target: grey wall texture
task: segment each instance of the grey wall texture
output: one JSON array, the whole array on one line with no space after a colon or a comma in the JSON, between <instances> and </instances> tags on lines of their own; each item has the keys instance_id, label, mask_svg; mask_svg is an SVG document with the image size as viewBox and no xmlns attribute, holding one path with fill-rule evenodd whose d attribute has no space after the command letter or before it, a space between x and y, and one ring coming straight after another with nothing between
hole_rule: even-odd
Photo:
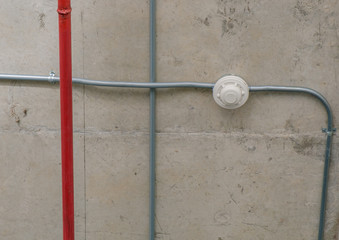
<instances>
[{"instance_id":1,"label":"grey wall texture","mask_svg":"<svg viewBox=\"0 0 339 240\"><path fill-rule=\"evenodd\" d=\"M251 93L248 101L241 109L223 110L215 104L210 90L188 89L157 90L157 176L156 237L160 240L230 240L257 240L270 239L308 240L317 238L317 233L325 141L321 128L326 126L326 112L315 98L303 94ZM214 82L225 73L242 76L251 85L281 85L310 87L322 93L332 105L335 116L339 116L338 78L339 60L339 7L337 0L157 0L157 82L179 81ZM148 118L148 90L102 88L76 85L73 89L74 107L75 218L76 239L97 240L119 239L130 240L143 240L148 238ZM13 240L62 239L59 90L57 85L9 81L0 81L0 239ZM99 80L147 82L149 77L149 2L145 0L72 0L73 52L73 76ZM53 69L58 75L58 41L57 0L3 1L0 8L0 73L47 75ZM337 240L339 228L339 185L338 178L339 140L335 135L331 163L325 240ZM339 127L339 120L335 117L335 126Z\"/></svg>"}]
</instances>

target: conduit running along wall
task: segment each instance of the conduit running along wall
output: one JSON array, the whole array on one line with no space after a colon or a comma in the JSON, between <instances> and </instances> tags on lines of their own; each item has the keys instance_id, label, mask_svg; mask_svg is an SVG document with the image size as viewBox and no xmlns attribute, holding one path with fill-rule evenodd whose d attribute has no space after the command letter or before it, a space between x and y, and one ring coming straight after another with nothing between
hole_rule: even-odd
<instances>
[{"instance_id":1,"label":"conduit running along wall","mask_svg":"<svg viewBox=\"0 0 339 240\"><path fill-rule=\"evenodd\" d=\"M155 202L156 194L156 185L155 187L156 179L156 160L155 156L156 150L155 136L156 126L156 115L155 113L156 93L154 88L151 88L150 91L150 127L149 129L150 133L149 156L150 154L149 167L150 171L149 175L149 187L150 185L149 194L149 240L155 240L155 208L156 200ZM150 56L150 83L156 82L156 20L156 0L150 0L150 44L149 48Z\"/></svg>"},{"instance_id":2,"label":"conduit running along wall","mask_svg":"<svg viewBox=\"0 0 339 240\"><path fill-rule=\"evenodd\" d=\"M333 135L336 130L333 126L333 114L330 106L326 98L316 91L312 89L303 87L279 86L249 86L249 92L287 92L308 94L318 99L322 104L326 110L327 114L327 128L322 129L326 134L326 142L325 157L323 175L323 181L321 195L321 204L319 220L318 240L324 240L324 231L326 207L327 190L328 186L329 169L331 157L332 139ZM211 83L187 82L152 83L124 82L104 81L100 81L77 78L73 78L73 83L95 86L118 87L143 88L205 88L212 89L215 85ZM53 75L47 76L21 75L4 74L0 74L0 80L34 81L55 83L60 81L60 78Z\"/></svg>"}]
</instances>

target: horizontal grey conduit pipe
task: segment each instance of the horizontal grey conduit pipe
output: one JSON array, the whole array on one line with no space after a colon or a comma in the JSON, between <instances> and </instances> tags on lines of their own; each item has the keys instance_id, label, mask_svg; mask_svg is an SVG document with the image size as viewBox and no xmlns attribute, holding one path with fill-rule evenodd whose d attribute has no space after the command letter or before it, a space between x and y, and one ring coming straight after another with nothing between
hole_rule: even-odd
<instances>
[{"instance_id":1,"label":"horizontal grey conduit pipe","mask_svg":"<svg viewBox=\"0 0 339 240\"><path fill-rule=\"evenodd\" d=\"M146 82L141 83L137 82L127 82L105 81L91 80L79 78L73 78L73 83L77 84L81 84L94 86L111 87L136 88L194 88L213 88L215 84L211 83L184 82L161 83L157 82L152 83ZM49 76L44 76L24 75L4 74L0 74L0 80L11 80L32 81L43 82L58 83L61 79L53 74Z\"/></svg>"},{"instance_id":2,"label":"horizontal grey conduit pipe","mask_svg":"<svg viewBox=\"0 0 339 240\"><path fill-rule=\"evenodd\" d=\"M275 86L249 86L249 92L281 92L304 93L311 95L318 99L326 109L327 115L327 128L322 130L327 134L326 143L322 190L321 195L321 201L318 236L318 240L324 240L324 231L326 207L327 194L329 169L331 154L332 136L336 130L333 126L333 114L330 106L327 100L318 92L312 89L303 87ZM158 82L150 83L126 82L104 81L100 81L77 78L73 78L73 83L96 86L109 87L141 88L208 88L212 89L215 84L213 83L189 82L176 82L162 83ZM9 74L0 74L0 80L32 81L56 83L61 79L51 72L50 76L21 75Z\"/></svg>"}]
</instances>

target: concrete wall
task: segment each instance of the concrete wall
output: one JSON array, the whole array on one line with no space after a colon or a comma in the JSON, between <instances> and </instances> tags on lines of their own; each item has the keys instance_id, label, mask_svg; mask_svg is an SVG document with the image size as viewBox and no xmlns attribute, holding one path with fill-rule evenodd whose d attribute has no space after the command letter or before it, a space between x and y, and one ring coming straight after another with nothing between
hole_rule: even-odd
<instances>
[{"instance_id":1,"label":"concrete wall","mask_svg":"<svg viewBox=\"0 0 339 240\"><path fill-rule=\"evenodd\" d=\"M214 102L210 90L157 90L157 240L205 240L316 239L319 212L325 136L320 129L326 126L326 113L318 101L306 95L269 93L265 94L253 93L243 108L231 111L221 109ZM336 0L157 0L157 80L161 82L172 81L214 82L224 74L233 73L246 79L250 85L298 85L313 88L321 92L331 103L335 116L339 116L338 78L339 48L339 6ZM74 119L76 239L97 240L119 239L130 240L143 240L148 238L148 90L112 89L74 85ZM57 85L0 81L0 239L13 240L62 239L60 148L59 93ZM91 79L148 82L148 42L149 22L148 0L73 0L73 76ZM1 3L0 14L0 73L48 74L50 70L58 71L57 0L14 0ZM326 231L326 240L338 239L339 217L339 190L338 175L339 141L335 135L329 191ZM337 118L334 125L339 126Z\"/></svg>"}]
</instances>

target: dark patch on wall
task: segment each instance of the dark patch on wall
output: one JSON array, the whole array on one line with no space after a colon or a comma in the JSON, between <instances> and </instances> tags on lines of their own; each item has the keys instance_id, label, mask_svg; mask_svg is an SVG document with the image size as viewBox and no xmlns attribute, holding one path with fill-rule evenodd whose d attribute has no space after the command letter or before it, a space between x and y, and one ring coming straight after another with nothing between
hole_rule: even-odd
<instances>
[{"instance_id":1,"label":"dark patch on wall","mask_svg":"<svg viewBox=\"0 0 339 240\"><path fill-rule=\"evenodd\" d=\"M40 29L44 29L45 27L45 19L46 15L44 13L40 13L39 16L39 27Z\"/></svg>"},{"instance_id":2,"label":"dark patch on wall","mask_svg":"<svg viewBox=\"0 0 339 240\"><path fill-rule=\"evenodd\" d=\"M20 125L20 116L16 113L16 109L17 105L15 104L11 104L10 109L10 114L11 118L13 118L15 122L19 125Z\"/></svg>"},{"instance_id":3,"label":"dark patch on wall","mask_svg":"<svg viewBox=\"0 0 339 240\"><path fill-rule=\"evenodd\" d=\"M222 25L222 36L224 36L224 35L229 33L233 35L234 34L236 34L232 31L231 31L234 27L234 20L232 19L225 20L227 19L223 20Z\"/></svg>"},{"instance_id":4,"label":"dark patch on wall","mask_svg":"<svg viewBox=\"0 0 339 240\"><path fill-rule=\"evenodd\" d=\"M284 128L285 128L285 130L295 133L295 132L299 132L295 127L292 120L291 119L287 119L289 120L286 120Z\"/></svg>"},{"instance_id":5,"label":"dark patch on wall","mask_svg":"<svg viewBox=\"0 0 339 240\"><path fill-rule=\"evenodd\" d=\"M252 139L248 139L248 138L244 136L245 137L242 137L238 139L237 140L237 141L242 147L245 151L250 152L255 152L257 148L256 146L257 144L257 140Z\"/></svg>"},{"instance_id":6,"label":"dark patch on wall","mask_svg":"<svg viewBox=\"0 0 339 240\"><path fill-rule=\"evenodd\" d=\"M300 138L296 138L292 137L290 139L293 143L293 149L294 149L296 153L304 155L312 155L314 154L319 155L316 153L322 154L323 152L318 149L318 146L323 144L323 140L315 138L315 137L308 136L304 136Z\"/></svg>"},{"instance_id":7,"label":"dark patch on wall","mask_svg":"<svg viewBox=\"0 0 339 240\"><path fill-rule=\"evenodd\" d=\"M198 17L197 16L196 21L198 21L198 23L204 26L209 27L211 24L211 18L213 18L209 15L204 18Z\"/></svg>"},{"instance_id":8,"label":"dark patch on wall","mask_svg":"<svg viewBox=\"0 0 339 240\"><path fill-rule=\"evenodd\" d=\"M295 7L295 14L296 18L298 16L304 16L304 17L308 15L309 13L306 7L306 6L303 1L297 1L297 3Z\"/></svg>"},{"instance_id":9,"label":"dark patch on wall","mask_svg":"<svg viewBox=\"0 0 339 240\"><path fill-rule=\"evenodd\" d=\"M248 28L246 23L248 16L252 14L252 10L251 10L249 1L245 1L239 2L241 1L225 0L217 0L217 10L216 15L221 21L221 37L229 35L234 35L241 31L244 28Z\"/></svg>"},{"instance_id":10,"label":"dark patch on wall","mask_svg":"<svg viewBox=\"0 0 339 240\"><path fill-rule=\"evenodd\" d=\"M300 21L308 21L311 17L312 13L316 12L319 13L319 7L323 2L320 0L298 0L296 3L296 4L293 9L293 16Z\"/></svg>"},{"instance_id":11,"label":"dark patch on wall","mask_svg":"<svg viewBox=\"0 0 339 240\"><path fill-rule=\"evenodd\" d=\"M325 232L325 234L330 237L327 239L336 240L337 240L339 236L338 233L339 235L339 214L337 214L336 219L335 217L334 222L331 223L331 226L329 230Z\"/></svg>"},{"instance_id":12,"label":"dark patch on wall","mask_svg":"<svg viewBox=\"0 0 339 240\"><path fill-rule=\"evenodd\" d=\"M210 25L209 20L209 19L207 16L203 22L204 25L209 26Z\"/></svg>"}]
</instances>

